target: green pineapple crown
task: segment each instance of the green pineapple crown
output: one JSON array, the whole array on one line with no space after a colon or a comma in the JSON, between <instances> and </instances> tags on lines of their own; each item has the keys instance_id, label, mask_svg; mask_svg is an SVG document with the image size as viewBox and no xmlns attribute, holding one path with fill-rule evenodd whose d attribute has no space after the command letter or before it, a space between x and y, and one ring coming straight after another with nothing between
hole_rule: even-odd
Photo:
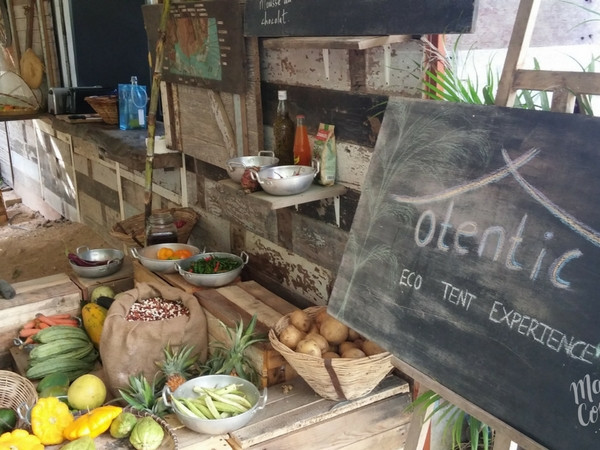
<instances>
[{"instance_id":1,"label":"green pineapple crown","mask_svg":"<svg viewBox=\"0 0 600 450\"><path fill-rule=\"evenodd\" d=\"M175 351L169 342L163 350L164 361L156 363L166 377L176 374L186 378L190 376L197 361L197 356L193 354L194 349L194 345L184 345Z\"/></svg>"}]
</instances>

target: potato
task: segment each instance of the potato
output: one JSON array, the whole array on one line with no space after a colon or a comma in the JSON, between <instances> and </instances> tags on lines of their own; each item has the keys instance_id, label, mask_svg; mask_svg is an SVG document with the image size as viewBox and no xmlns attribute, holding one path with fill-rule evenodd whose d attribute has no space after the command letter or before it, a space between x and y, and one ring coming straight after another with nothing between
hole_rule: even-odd
<instances>
[{"instance_id":1,"label":"potato","mask_svg":"<svg viewBox=\"0 0 600 450\"><path fill-rule=\"evenodd\" d=\"M325 338L321 335L317 333L311 332L306 335L305 339L309 339L315 341L318 345L322 353L326 352L329 348L329 344Z\"/></svg>"},{"instance_id":2,"label":"potato","mask_svg":"<svg viewBox=\"0 0 600 450\"><path fill-rule=\"evenodd\" d=\"M289 319L290 323L296 327L299 330L305 333L309 331L312 325L312 320L310 316L306 312L302 310L295 310L290 314Z\"/></svg>"},{"instance_id":3,"label":"potato","mask_svg":"<svg viewBox=\"0 0 600 450\"><path fill-rule=\"evenodd\" d=\"M329 351L322 354L322 358L325 359L340 358L340 356L338 353Z\"/></svg>"},{"instance_id":4,"label":"potato","mask_svg":"<svg viewBox=\"0 0 600 450\"><path fill-rule=\"evenodd\" d=\"M341 354L345 353L348 350L352 348L360 348L355 342L351 341L345 341L339 344L339 353Z\"/></svg>"},{"instance_id":5,"label":"potato","mask_svg":"<svg viewBox=\"0 0 600 450\"><path fill-rule=\"evenodd\" d=\"M379 346L379 345L374 342L369 340L365 340L363 344L362 349L366 355L370 356L372 355L379 354L384 352L386 351Z\"/></svg>"},{"instance_id":6,"label":"potato","mask_svg":"<svg viewBox=\"0 0 600 450\"><path fill-rule=\"evenodd\" d=\"M344 358L358 358L365 357L366 355L363 351L357 348L350 348L345 352L341 353L341 357Z\"/></svg>"},{"instance_id":7,"label":"potato","mask_svg":"<svg viewBox=\"0 0 600 450\"><path fill-rule=\"evenodd\" d=\"M294 325L290 324L281 331L279 335L279 339L281 343L285 345L292 350L296 350L295 349L298 343L305 337L305 333L299 330L298 330Z\"/></svg>"},{"instance_id":8,"label":"potato","mask_svg":"<svg viewBox=\"0 0 600 450\"><path fill-rule=\"evenodd\" d=\"M321 357L322 352L321 351L318 344L314 340L310 339L303 339L296 345L296 352L311 355L318 357Z\"/></svg>"},{"instance_id":9,"label":"potato","mask_svg":"<svg viewBox=\"0 0 600 450\"><path fill-rule=\"evenodd\" d=\"M352 329L349 329L348 336L348 340L350 341L354 341L361 338L360 334L356 331Z\"/></svg>"},{"instance_id":10,"label":"potato","mask_svg":"<svg viewBox=\"0 0 600 450\"><path fill-rule=\"evenodd\" d=\"M327 317L322 323L320 327L320 334L327 339L329 343L338 345L343 342L347 340L348 334L348 327L336 319L332 317Z\"/></svg>"},{"instance_id":11,"label":"potato","mask_svg":"<svg viewBox=\"0 0 600 450\"><path fill-rule=\"evenodd\" d=\"M320 310L315 317L315 321L319 327L326 318L330 317L328 313L326 308L324 308Z\"/></svg>"}]
</instances>

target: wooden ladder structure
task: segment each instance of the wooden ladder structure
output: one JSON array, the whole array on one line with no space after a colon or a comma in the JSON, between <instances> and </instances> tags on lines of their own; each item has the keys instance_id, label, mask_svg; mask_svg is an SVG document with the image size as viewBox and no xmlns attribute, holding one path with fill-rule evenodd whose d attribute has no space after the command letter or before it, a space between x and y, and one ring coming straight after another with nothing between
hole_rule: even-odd
<instances>
[{"instance_id":1,"label":"wooden ladder structure","mask_svg":"<svg viewBox=\"0 0 600 450\"><path fill-rule=\"evenodd\" d=\"M600 95L600 74L589 72L569 72L522 69L525 57L530 44L538 11L542 0L521 0L519 6L498 88L495 102L496 106L513 106L517 89L525 89L552 92L551 111L573 113L577 96L585 94Z\"/></svg>"}]
</instances>

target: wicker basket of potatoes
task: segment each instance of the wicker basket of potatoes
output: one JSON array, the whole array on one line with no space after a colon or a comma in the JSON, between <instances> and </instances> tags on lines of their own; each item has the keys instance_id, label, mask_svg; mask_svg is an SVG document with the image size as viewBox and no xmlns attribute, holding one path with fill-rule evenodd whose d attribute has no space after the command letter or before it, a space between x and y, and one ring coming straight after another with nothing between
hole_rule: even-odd
<instances>
[{"instance_id":1,"label":"wicker basket of potatoes","mask_svg":"<svg viewBox=\"0 0 600 450\"><path fill-rule=\"evenodd\" d=\"M286 360L317 394L328 399L339 401L356 399L369 394L393 368L391 361L392 355L380 348L377 344L362 337L358 333L328 314L325 307L310 307L303 310L297 310L282 317L269 332L269 339L272 345Z\"/></svg>"}]
</instances>

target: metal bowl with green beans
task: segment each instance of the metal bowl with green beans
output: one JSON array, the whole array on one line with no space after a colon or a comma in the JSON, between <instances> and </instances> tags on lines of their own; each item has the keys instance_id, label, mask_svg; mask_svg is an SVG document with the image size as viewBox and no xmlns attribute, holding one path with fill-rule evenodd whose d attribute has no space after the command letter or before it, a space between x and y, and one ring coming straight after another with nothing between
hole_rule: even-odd
<instances>
[{"instance_id":1,"label":"metal bowl with green beans","mask_svg":"<svg viewBox=\"0 0 600 450\"><path fill-rule=\"evenodd\" d=\"M214 435L225 434L243 427L250 422L256 412L264 408L267 400L267 392L266 387L261 394L256 386L249 381L242 378L228 375L207 375L191 379L180 386L172 394L166 386L162 393L165 404L171 408L183 425L196 432Z\"/></svg>"}]
</instances>

